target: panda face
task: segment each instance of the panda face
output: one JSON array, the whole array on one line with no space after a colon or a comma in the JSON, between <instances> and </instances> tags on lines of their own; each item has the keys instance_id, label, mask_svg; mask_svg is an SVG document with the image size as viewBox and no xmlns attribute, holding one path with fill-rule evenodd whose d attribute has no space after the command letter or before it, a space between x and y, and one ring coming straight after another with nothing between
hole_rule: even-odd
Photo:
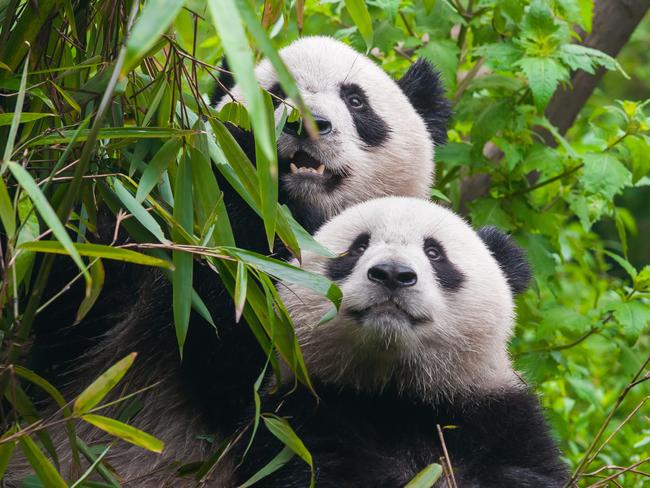
<instances>
[{"instance_id":1,"label":"panda face","mask_svg":"<svg viewBox=\"0 0 650 488\"><path fill-rule=\"evenodd\" d=\"M281 50L280 55L294 77L303 98L313 115L320 135L315 141L304 133L298 123L287 123L278 141L281 190L289 201L296 202L327 219L352 204L385 195L427 197L433 175L433 143L443 143L444 126L450 110L443 98L437 77L428 65L419 64L401 87L371 60L343 43L327 37L304 37ZM270 62L264 60L258 66L256 72L260 85L281 99L285 97ZM241 89L236 85L230 92L235 99L243 100ZM283 110L282 103L276 103L276 120L280 119ZM230 101L230 97L223 97L217 108ZM420 109L417 105L425 102L430 106ZM425 97L417 90L428 91Z\"/></svg>"},{"instance_id":2,"label":"panda face","mask_svg":"<svg viewBox=\"0 0 650 488\"><path fill-rule=\"evenodd\" d=\"M303 259L303 268L328 276L338 283L344 296L341 309L335 319L323 325L316 325L330 305L322 297L302 289L281 290L298 335L311 374L323 381L362 390L379 391L390 386L419 398L433 399L438 396L511 386L515 378L506 351L514 320L513 292L508 273L514 263L523 276L527 269L521 252L504 235L493 230L489 242L485 242L465 221L447 209L420 199L392 197L372 200L348 209L325 225L316 235L316 239L336 254L334 259L307 253ZM502 250L503 265L491 253L491 243L496 235L508 241Z\"/></svg>"}]
</instances>

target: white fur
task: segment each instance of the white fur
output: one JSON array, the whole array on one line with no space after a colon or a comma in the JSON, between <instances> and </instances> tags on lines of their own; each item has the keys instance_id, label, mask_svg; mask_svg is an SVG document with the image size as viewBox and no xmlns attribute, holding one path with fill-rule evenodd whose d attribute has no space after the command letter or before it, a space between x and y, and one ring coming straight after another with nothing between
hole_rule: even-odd
<instances>
[{"instance_id":1,"label":"white fur","mask_svg":"<svg viewBox=\"0 0 650 488\"><path fill-rule=\"evenodd\" d=\"M397 84L378 66L365 56L333 38L317 36L301 38L283 49L279 53L295 80L303 98L311 111L329 120L332 124L332 132L315 140L299 140L283 132L278 141L279 157L289 157L301 148L318 159L329 169L349 168L350 174L333 192L327 192L319 185L309 183L290 174L283 175L282 182L294 198L319 207L328 219L350 205L376 197L392 195L428 198L433 176L433 143L424 122ZM386 123L390 130L388 138L381 146L366 148L356 132L351 115L339 93L342 82L358 84L366 92L371 107ZM262 88L270 89L278 79L269 60L264 60L256 67L256 74ZM240 87L236 85L230 92L236 101L245 101ZM227 94L217 106L218 110L232 99ZM276 118L280 119L281 105L276 111Z\"/></svg>"},{"instance_id":2,"label":"white fur","mask_svg":"<svg viewBox=\"0 0 650 488\"><path fill-rule=\"evenodd\" d=\"M325 298L311 291L289 285L278 287L293 319L309 371L315 377L327 383L350 386L362 390L379 391L390 386L418 398L432 401L441 396L451 397L457 394L474 394L504 387L511 387L517 383L507 352L507 347L514 321L513 298L505 276L483 241L467 223L448 209L419 199L388 197L366 202L349 208L326 224L315 236L318 241L336 254L344 253L359 234L370 233L370 246L358 261L352 274L339 283L344 296L341 309L334 320L320 326L316 325L331 305ZM368 280L367 273L371 266L389 261L405 264L417 272L418 280L415 286L403 288L392 297L383 286ZM422 247L427 237L435 238L443 247L448 258L464 275L464 281L458 291L445 290L438 282L433 269ZM324 275L328 259L306 251L303 256L303 268ZM365 316L361 323L347 312L367 308L376 309ZM420 320L414 326L402 312L391 306L380 306L388 301Z\"/></svg>"}]
</instances>

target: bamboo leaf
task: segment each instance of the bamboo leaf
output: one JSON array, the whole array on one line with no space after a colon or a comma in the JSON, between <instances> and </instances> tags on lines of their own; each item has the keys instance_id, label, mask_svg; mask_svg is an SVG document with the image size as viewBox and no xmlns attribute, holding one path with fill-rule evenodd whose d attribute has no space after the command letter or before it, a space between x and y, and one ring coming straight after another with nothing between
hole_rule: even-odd
<instances>
[{"instance_id":1,"label":"bamboo leaf","mask_svg":"<svg viewBox=\"0 0 650 488\"><path fill-rule=\"evenodd\" d=\"M86 281L86 293L88 294L90 289L91 279L89 272L72 242L59 218L47 199L29 173L23 167L16 163L12 162L8 162L9 168L14 177L27 193L43 219L52 231L54 235L80 269L83 274Z\"/></svg>"},{"instance_id":2,"label":"bamboo leaf","mask_svg":"<svg viewBox=\"0 0 650 488\"><path fill-rule=\"evenodd\" d=\"M0 479L3 479L5 473L14 451L16 445L16 441L1 442L3 438L0 438ZM12 435L15 431L15 427L6 432L4 436Z\"/></svg>"},{"instance_id":3,"label":"bamboo leaf","mask_svg":"<svg viewBox=\"0 0 650 488\"><path fill-rule=\"evenodd\" d=\"M29 55L25 60L20 84L13 115L11 114L6 114L12 119L10 130L5 143L5 148L3 158L5 163L10 161L18 129L21 119L21 114L24 102L29 61ZM4 164L0 173L3 174L5 169Z\"/></svg>"},{"instance_id":4,"label":"bamboo leaf","mask_svg":"<svg viewBox=\"0 0 650 488\"><path fill-rule=\"evenodd\" d=\"M314 487L314 474L312 457L310 453L303 443L293 430L285 419L270 414L266 414L261 417L269 431L309 465L311 470L311 476L310 487Z\"/></svg>"},{"instance_id":5,"label":"bamboo leaf","mask_svg":"<svg viewBox=\"0 0 650 488\"><path fill-rule=\"evenodd\" d=\"M191 254L180 251L173 251L173 260L175 268L172 279L173 297L173 313L177 339L181 356L183 355L183 348L188 328L191 309L193 274L193 259ZM174 194L175 202L173 216L185 231L191 234L193 227L193 211L191 162L188 152L181 159L177 170ZM179 239L178 230L173 230L173 236L175 240Z\"/></svg>"},{"instance_id":6,"label":"bamboo leaf","mask_svg":"<svg viewBox=\"0 0 650 488\"><path fill-rule=\"evenodd\" d=\"M110 392L126 373L133 363L138 353L133 352L119 361L102 374L78 396L73 405L73 412L77 415L86 413L94 407Z\"/></svg>"},{"instance_id":7,"label":"bamboo leaf","mask_svg":"<svg viewBox=\"0 0 650 488\"><path fill-rule=\"evenodd\" d=\"M143 431L114 419L98 415L90 414L82 415L82 419L100 429L114 436L150 451L160 453L164 447L164 443L158 439Z\"/></svg>"},{"instance_id":8,"label":"bamboo leaf","mask_svg":"<svg viewBox=\"0 0 650 488\"><path fill-rule=\"evenodd\" d=\"M92 283L90 292L82 301L77 311L75 319L75 324L77 324L85 317L97 300L103 287L105 279L105 274L103 265L101 259L97 259L90 264L90 272L92 279Z\"/></svg>"},{"instance_id":9,"label":"bamboo leaf","mask_svg":"<svg viewBox=\"0 0 650 488\"><path fill-rule=\"evenodd\" d=\"M167 141L156 153L148 164L140 179L135 197L138 202L142 202L161 179L162 176L171 162L175 161L181 146L181 138L175 138Z\"/></svg>"},{"instance_id":10,"label":"bamboo leaf","mask_svg":"<svg viewBox=\"0 0 650 488\"><path fill-rule=\"evenodd\" d=\"M19 442L24 453L31 466L39 479L47 488L67 488L67 484L59 474L57 470L39 448L35 442L27 435L19 437Z\"/></svg>"},{"instance_id":11,"label":"bamboo leaf","mask_svg":"<svg viewBox=\"0 0 650 488\"><path fill-rule=\"evenodd\" d=\"M29 122L43 118L48 117L52 117L56 115L49 113L37 113L23 112L18 114L18 123L22 123ZM16 117L16 112L14 113L10 113L0 114L0 126L4 126L12 124Z\"/></svg>"},{"instance_id":12,"label":"bamboo leaf","mask_svg":"<svg viewBox=\"0 0 650 488\"><path fill-rule=\"evenodd\" d=\"M270 251L273 251L277 216L278 182L278 169L277 152L273 158L266 158L258 144L258 138L255 137L257 177L259 188L261 216L263 220L267 239ZM266 106L267 123L272 126L274 125L273 110L273 105L269 93L263 93L263 99Z\"/></svg>"},{"instance_id":13,"label":"bamboo leaf","mask_svg":"<svg viewBox=\"0 0 650 488\"><path fill-rule=\"evenodd\" d=\"M162 243L170 243L165 237L162 229L158 223L150 214L115 177L112 181L113 187L115 194L131 214L152 234Z\"/></svg>"},{"instance_id":14,"label":"bamboo leaf","mask_svg":"<svg viewBox=\"0 0 650 488\"><path fill-rule=\"evenodd\" d=\"M84 256L114 260L149 266L155 266L169 269L173 269L173 265L169 261L151 256L127 249L120 248L104 245L89 243L74 243L73 245L80 255ZM20 244L17 248L29 251L62 254L67 254L66 249L59 243L55 241L33 241Z\"/></svg>"},{"instance_id":15,"label":"bamboo leaf","mask_svg":"<svg viewBox=\"0 0 650 488\"><path fill-rule=\"evenodd\" d=\"M366 44L368 50L372 49L373 37L374 37L372 23L372 19L370 15L365 0L345 0L345 6L357 27Z\"/></svg>"},{"instance_id":16,"label":"bamboo leaf","mask_svg":"<svg viewBox=\"0 0 650 488\"><path fill-rule=\"evenodd\" d=\"M76 488L82 486L82 484L95 470L104 457L108 453L110 446L105 448L84 473L84 474L75 481L69 488Z\"/></svg>"},{"instance_id":17,"label":"bamboo leaf","mask_svg":"<svg viewBox=\"0 0 650 488\"><path fill-rule=\"evenodd\" d=\"M126 47L126 54L123 66L121 72L121 77L123 77L136 66L147 53L156 43L160 37L168 28L174 20L185 2L181 0L148 0L134 25L129 37Z\"/></svg>"},{"instance_id":18,"label":"bamboo leaf","mask_svg":"<svg viewBox=\"0 0 650 488\"><path fill-rule=\"evenodd\" d=\"M438 480L442 474L442 468L440 464L435 463L431 464L418 473L404 488L431 488Z\"/></svg>"},{"instance_id":19,"label":"bamboo leaf","mask_svg":"<svg viewBox=\"0 0 650 488\"><path fill-rule=\"evenodd\" d=\"M164 139L194 135L196 131L190 130L160 127L116 127L114 128L106 128L98 130L97 139L101 140L120 139L144 139L149 138ZM74 139L77 130L63 130L36 138L29 143L29 146L46 146L50 145L68 143ZM83 142L87 140L92 129L87 129L79 132L76 138L76 142Z\"/></svg>"},{"instance_id":20,"label":"bamboo leaf","mask_svg":"<svg viewBox=\"0 0 650 488\"><path fill-rule=\"evenodd\" d=\"M8 239L13 238L16 230L15 218L13 206L9 195L7 189L4 179L0 176L0 219Z\"/></svg>"},{"instance_id":21,"label":"bamboo leaf","mask_svg":"<svg viewBox=\"0 0 650 488\"><path fill-rule=\"evenodd\" d=\"M247 488L253 485L262 479L268 476L282 467L296 455L289 447L285 446L278 454L254 475L238 488Z\"/></svg>"},{"instance_id":22,"label":"bamboo leaf","mask_svg":"<svg viewBox=\"0 0 650 488\"><path fill-rule=\"evenodd\" d=\"M248 274L245 264L241 261L238 261L237 266L237 272L235 290L234 298L236 323L240 320L246 301L247 282Z\"/></svg>"}]
</instances>

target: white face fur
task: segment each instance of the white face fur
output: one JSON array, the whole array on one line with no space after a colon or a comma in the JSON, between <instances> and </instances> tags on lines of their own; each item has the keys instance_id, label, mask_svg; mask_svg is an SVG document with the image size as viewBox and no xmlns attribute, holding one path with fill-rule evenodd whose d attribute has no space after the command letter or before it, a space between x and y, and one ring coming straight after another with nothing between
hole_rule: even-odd
<instances>
[{"instance_id":1,"label":"white face fur","mask_svg":"<svg viewBox=\"0 0 650 488\"><path fill-rule=\"evenodd\" d=\"M390 386L405 394L427 400L463 394L472 394L515 385L517 381L506 350L515 318L512 293L504 273L486 245L472 228L456 214L431 202L410 198L389 197L369 201L349 208L322 227L315 238L339 257L333 259L309 253L303 255L303 268L329 277L338 283L344 296L340 311L332 321L317 326L319 320L332 305L323 297L305 289L282 285L279 289L295 325L297 335L311 375L320 381L377 393Z\"/></svg>"},{"instance_id":2,"label":"white face fur","mask_svg":"<svg viewBox=\"0 0 650 488\"><path fill-rule=\"evenodd\" d=\"M322 119L322 133L317 141L299 136L287 126L278 141L281 187L290 198L318 212L326 219L352 204L385 195L397 195L427 198L433 175L433 142L423 119L417 112L397 83L368 58L339 41L326 37L304 37L281 50L280 54L292 74L305 101L315 118ZM255 70L261 87L273 92L278 90L277 77L269 60L263 60ZM229 91L236 100L244 102L241 88L236 86ZM217 110L232 100L227 94L217 105ZM276 110L276 121L281 117L282 109L280 104Z\"/></svg>"}]
</instances>

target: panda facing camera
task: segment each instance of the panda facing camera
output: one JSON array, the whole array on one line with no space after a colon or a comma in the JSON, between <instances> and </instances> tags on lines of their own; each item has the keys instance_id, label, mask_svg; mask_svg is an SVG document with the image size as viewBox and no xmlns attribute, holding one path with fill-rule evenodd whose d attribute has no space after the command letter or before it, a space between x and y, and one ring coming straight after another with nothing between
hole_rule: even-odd
<instances>
[{"instance_id":1,"label":"panda facing camera","mask_svg":"<svg viewBox=\"0 0 650 488\"><path fill-rule=\"evenodd\" d=\"M305 387L285 396L295 385L287 374L278 394L267 394L263 408L288 419L314 458L318 487L402 487L430 463L437 463L445 456L439 426L458 487L562 487L567 475L536 398L516 375L506 350L515 319L513 296L525 289L531 274L523 252L504 234L491 226L476 232L463 220L447 209L419 199L392 197L373 200L351 207L327 223L314 237L336 255L334 259L305 252L302 267L327 276L339 284L344 296L338 315L328 323L317 325L331 305L322 295L287 284L279 288L293 322L319 401ZM234 473L238 483L245 481L282 448L270 434L259 433L244 464ZM301 460L294 460L255 486L288 487L306 486L310 470Z\"/></svg>"}]
</instances>

